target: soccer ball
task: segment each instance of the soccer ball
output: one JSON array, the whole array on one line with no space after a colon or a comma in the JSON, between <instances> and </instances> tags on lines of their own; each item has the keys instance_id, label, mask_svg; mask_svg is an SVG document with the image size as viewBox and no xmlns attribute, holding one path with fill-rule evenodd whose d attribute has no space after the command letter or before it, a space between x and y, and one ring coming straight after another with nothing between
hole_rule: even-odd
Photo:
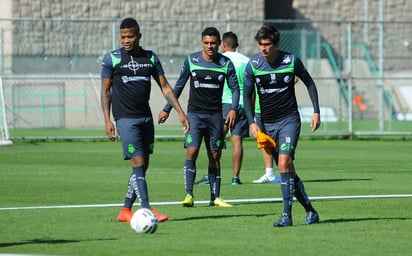
<instances>
[{"instance_id":1,"label":"soccer ball","mask_svg":"<svg viewBox=\"0 0 412 256\"><path fill-rule=\"evenodd\" d=\"M153 233L157 230L158 226L158 220L157 216L148 209L144 208L140 208L142 209L137 210L132 216L130 223L131 228L137 233L145 233L149 234Z\"/></svg>"}]
</instances>

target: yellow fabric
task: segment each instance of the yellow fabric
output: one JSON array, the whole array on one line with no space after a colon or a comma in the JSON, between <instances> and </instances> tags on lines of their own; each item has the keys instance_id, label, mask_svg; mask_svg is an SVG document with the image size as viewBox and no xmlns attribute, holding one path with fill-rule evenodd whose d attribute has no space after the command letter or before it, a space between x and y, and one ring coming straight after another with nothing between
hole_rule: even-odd
<instances>
[{"instance_id":1,"label":"yellow fabric","mask_svg":"<svg viewBox=\"0 0 412 256\"><path fill-rule=\"evenodd\" d=\"M259 131L258 130L258 135L256 139L257 141L257 147L258 149L263 148L272 148L276 147L276 144L274 140L269 136L263 132Z\"/></svg>"}]
</instances>

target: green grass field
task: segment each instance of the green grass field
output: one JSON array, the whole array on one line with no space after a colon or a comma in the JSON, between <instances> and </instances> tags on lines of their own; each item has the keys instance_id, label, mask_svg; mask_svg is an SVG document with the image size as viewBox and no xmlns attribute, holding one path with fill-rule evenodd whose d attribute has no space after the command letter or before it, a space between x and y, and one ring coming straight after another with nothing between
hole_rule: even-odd
<instances>
[{"instance_id":1,"label":"green grass field","mask_svg":"<svg viewBox=\"0 0 412 256\"><path fill-rule=\"evenodd\" d=\"M232 208L209 207L203 203L196 204L194 208L183 208L178 203L185 197L182 168L185 154L181 141L157 141L147 177L151 202L159 211L169 214L170 220L160 224L156 233L151 235L135 235L127 223L118 223L116 218L124 197L130 170L129 163L122 160L121 144L103 141L85 142L16 142L11 147L0 147L0 253L48 255L263 255L410 255L412 248L409 236L412 230L412 171L411 158L412 142L396 140L322 140L302 139L298 147L295 164L310 197L319 198L312 202L320 214L321 220L319 224L308 226L302 225L305 215L303 208L295 201L293 208L294 226L286 228L274 228L272 224L282 211L279 184L252 184L252 180L258 178L264 171L261 154L253 140L245 140L245 156L241 176L244 185L231 186L231 147L224 151L222 159L222 195L225 200L250 199L245 202L235 202ZM195 198L198 202L207 201L209 197L209 185L197 185L195 189ZM198 180L206 173L206 151L202 148L198 163ZM332 196L356 196L381 194L381 198L353 198L331 199ZM251 199L269 199L257 202ZM390 198L385 195L396 195Z\"/></svg>"}]
</instances>

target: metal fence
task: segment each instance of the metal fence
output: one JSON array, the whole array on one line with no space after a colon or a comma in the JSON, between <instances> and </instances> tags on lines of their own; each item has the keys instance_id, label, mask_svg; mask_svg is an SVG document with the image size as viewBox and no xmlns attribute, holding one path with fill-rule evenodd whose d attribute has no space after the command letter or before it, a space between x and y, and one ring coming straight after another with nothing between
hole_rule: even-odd
<instances>
[{"instance_id":1,"label":"metal fence","mask_svg":"<svg viewBox=\"0 0 412 256\"><path fill-rule=\"evenodd\" d=\"M184 57L191 52L201 50L200 32L207 26L216 26L221 33L230 30L238 34L240 42L239 51L250 57L258 52L253 36L263 23L271 23L281 26L288 23L288 30L281 30L281 49L295 53L302 59L318 86L323 124L318 135L387 134L410 135L412 115L412 72L410 62L412 55L412 22L380 22L280 20L140 20L142 35L141 46L153 50L160 58L169 81L173 87L181 67ZM100 65L103 54L120 46L118 38L118 27L120 20L101 20L93 19L81 20L59 19L2 19L0 23L0 73L3 85L6 119L12 139L34 137L103 137L104 124L100 106ZM311 114L311 104L304 85L300 82L296 87L302 119L306 123ZM155 84L151 96L152 111L155 117L166 102ZM178 124L177 115L173 115L163 129L172 131ZM180 97L181 104L186 108L188 89ZM302 135L308 135L310 131L304 129Z\"/></svg>"}]
</instances>

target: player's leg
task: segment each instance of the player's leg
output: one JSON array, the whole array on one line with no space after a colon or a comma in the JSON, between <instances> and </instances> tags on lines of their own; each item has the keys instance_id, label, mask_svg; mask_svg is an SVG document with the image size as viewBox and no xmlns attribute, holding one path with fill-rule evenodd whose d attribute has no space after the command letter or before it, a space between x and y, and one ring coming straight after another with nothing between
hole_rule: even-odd
<instances>
[{"instance_id":1,"label":"player's leg","mask_svg":"<svg viewBox=\"0 0 412 256\"><path fill-rule=\"evenodd\" d=\"M240 180L240 173L243 160L243 138L249 137L249 126L246 115L243 108L238 110L237 116L237 120L234 126L231 131L231 140L233 147L232 159L233 165L233 172L232 185L237 185L242 184Z\"/></svg>"},{"instance_id":2,"label":"player's leg","mask_svg":"<svg viewBox=\"0 0 412 256\"><path fill-rule=\"evenodd\" d=\"M311 224L318 223L319 221L319 216L317 212L313 207L311 202L305 190L305 188L303 182L296 173L296 171L292 160L291 167L289 167L293 170L294 176L294 187L295 185L294 192L295 190L294 195L297 200L304 208L306 212L306 218L304 224Z\"/></svg>"},{"instance_id":3,"label":"player's leg","mask_svg":"<svg viewBox=\"0 0 412 256\"><path fill-rule=\"evenodd\" d=\"M220 113L216 113L208 116L208 125L205 134L205 144L208 154L209 161L208 168L208 174L211 196L210 205L228 207L232 205L225 202L220 198L221 176L220 159L224 141L223 119L221 117Z\"/></svg>"},{"instance_id":4,"label":"player's leg","mask_svg":"<svg viewBox=\"0 0 412 256\"><path fill-rule=\"evenodd\" d=\"M280 185L283 203L283 210L281 218L273 224L274 226L283 227L292 225L292 205L295 187L294 170L291 168L300 133L300 126L301 126L299 114L298 114L287 117L283 120L269 125L265 124L265 128L268 134L275 140L277 145L274 153L278 154L276 163L280 173L281 181L281 185Z\"/></svg>"},{"instance_id":5,"label":"player's leg","mask_svg":"<svg viewBox=\"0 0 412 256\"><path fill-rule=\"evenodd\" d=\"M265 167L265 174L264 174L258 179L253 181L253 183L261 184L262 183L279 183L280 181L280 176L276 177L273 166L273 159L272 150L267 148L263 148L261 149L262 153L262 156Z\"/></svg>"},{"instance_id":6,"label":"player's leg","mask_svg":"<svg viewBox=\"0 0 412 256\"><path fill-rule=\"evenodd\" d=\"M185 141L184 146L186 149L186 156L184 164L184 180L186 195L185 199L181 202L184 207L194 207L194 187L197 170L196 166L196 162L198 155L201 142L203 136L202 129L203 123L201 115L196 114L192 113L188 113L187 115L191 125L190 129L185 136Z\"/></svg>"},{"instance_id":7,"label":"player's leg","mask_svg":"<svg viewBox=\"0 0 412 256\"><path fill-rule=\"evenodd\" d=\"M132 206L136 199L139 198L142 208L150 208L147 189L147 185L145 179L145 172L147 167L146 160L148 153L145 149L143 140L142 139L142 132L138 127L145 119L121 119L117 121L117 128L122 139L123 153L125 160L130 160L132 171L129 179L127 192L123 208L118 217L119 221L129 221L132 213ZM152 143L154 140L154 132L152 132L153 136ZM146 135L150 137L150 133Z\"/></svg>"},{"instance_id":8,"label":"player's leg","mask_svg":"<svg viewBox=\"0 0 412 256\"><path fill-rule=\"evenodd\" d=\"M253 183L259 184L266 183L271 183L280 182L280 179L276 179L276 177L274 173L273 163L273 159L272 150L263 148L262 151L262 156L265 168L265 172L260 178L253 181ZM255 116L255 121L259 128L262 132L266 132L265 129L263 122L260 115L256 113Z\"/></svg>"},{"instance_id":9,"label":"player's leg","mask_svg":"<svg viewBox=\"0 0 412 256\"><path fill-rule=\"evenodd\" d=\"M242 136L232 135L231 140L233 149L232 150L232 158L233 170L232 185L238 185L242 184L240 180L240 172L242 164L243 158L243 140Z\"/></svg>"}]
</instances>

